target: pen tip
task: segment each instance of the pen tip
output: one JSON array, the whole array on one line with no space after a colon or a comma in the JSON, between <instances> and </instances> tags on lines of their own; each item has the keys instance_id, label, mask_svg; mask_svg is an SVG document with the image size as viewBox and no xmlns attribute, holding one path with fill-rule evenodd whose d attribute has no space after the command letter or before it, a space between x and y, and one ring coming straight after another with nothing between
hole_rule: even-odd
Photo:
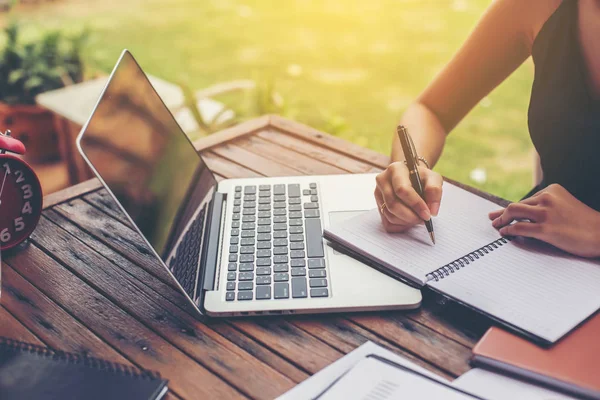
<instances>
[{"instance_id":1,"label":"pen tip","mask_svg":"<svg viewBox=\"0 0 600 400\"><path fill-rule=\"evenodd\" d=\"M435 245L435 237L434 232L430 232L429 235L430 233L430 237L433 244Z\"/></svg>"}]
</instances>

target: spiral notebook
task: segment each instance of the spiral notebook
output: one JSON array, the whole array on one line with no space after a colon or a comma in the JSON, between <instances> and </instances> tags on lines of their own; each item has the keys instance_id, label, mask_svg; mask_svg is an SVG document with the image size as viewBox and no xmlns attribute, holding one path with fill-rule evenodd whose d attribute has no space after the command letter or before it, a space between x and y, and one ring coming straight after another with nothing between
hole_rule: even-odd
<instances>
[{"instance_id":1,"label":"spiral notebook","mask_svg":"<svg viewBox=\"0 0 600 400\"><path fill-rule=\"evenodd\" d=\"M22 342L0 337L0 396L1 400L24 399L42 399L46 400L73 399L97 400L104 399L159 400L167 393L167 382L154 373L146 371L140 372L131 367L94 358L56 351Z\"/></svg>"},{"instance_id":2,"label":"spiral notebook","mask_svg":"<svg viewBox=\"0 0 600 400\"><path fill-rule=\"evenodd\" d=\"M500 206L445 181L443 188L442 208L434 221L436 245L431 245L426 229L421 225L401 234L389 234L383 229L377 209L370 211L326 228L324 235L334 246L391 275L420 287L425 286L489 316L509 328L543 345L549 345L559 340L600 308L600 261L578 258L536 241L502 238L492 226L487 215Z\"/></svg>"}]
</instances>

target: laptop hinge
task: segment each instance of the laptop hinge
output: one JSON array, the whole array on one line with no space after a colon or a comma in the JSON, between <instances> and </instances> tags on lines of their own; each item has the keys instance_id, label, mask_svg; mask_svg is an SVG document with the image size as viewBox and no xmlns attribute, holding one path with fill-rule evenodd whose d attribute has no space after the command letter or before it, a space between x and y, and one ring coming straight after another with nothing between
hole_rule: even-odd
<instances>
[{"instance_id":1,"label":"laptop hinge","mask_svg":"<svg viewBox=\"0 0 600 400\"><path fill-rule=\"evenodd\" d=\"M202 259L202 268L201 272L203 273L202 286L203 290L214 290L215 280L219 257L221 225L222 221L222 209L225 204L226 194L215 192L209 213L209 217L207 229L207 243L203 250L204 252Z\"/></svg>"}]
</instances>

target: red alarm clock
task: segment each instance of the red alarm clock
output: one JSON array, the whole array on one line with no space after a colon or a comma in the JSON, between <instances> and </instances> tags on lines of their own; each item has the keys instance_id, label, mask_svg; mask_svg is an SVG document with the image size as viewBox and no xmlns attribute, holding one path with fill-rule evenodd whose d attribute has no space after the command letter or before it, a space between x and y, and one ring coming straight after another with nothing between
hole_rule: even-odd
<instances>
[{"instance_id":1,"label":"red alarm clock","mask_svg":"<svg viewBox=\"0 0 600 400\"><path fill-rule=\"evenodd\" d=\"M25 151L25 146L17 139L10 137L10 131L6 131L5 135L0 133L0 250L5 250L13 248L28 238L35 228L42 213L43 196L40 181L31 167L23 160L12 154L5 153L10 152L22 155Z\"/></svg>"}]
</instances>

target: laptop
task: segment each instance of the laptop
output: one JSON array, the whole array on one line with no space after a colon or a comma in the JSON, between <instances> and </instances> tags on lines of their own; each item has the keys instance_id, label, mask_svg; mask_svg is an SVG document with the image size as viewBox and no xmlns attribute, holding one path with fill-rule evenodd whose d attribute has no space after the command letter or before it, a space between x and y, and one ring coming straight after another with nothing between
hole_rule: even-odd
<instances>
[{"instance_id":1,"label":"laptop","mask_svg":"<svg viewBox=\"0 0 600 400\"><path fill-rule=\"evenodd\" d=\"M164 267L175 280L180 290L199 313L215 317L399 309L413 309L420 306L421 292L335 250L322 239L322 230L330 224L345 219L376 206L372 194L375 187L374 174L226 179L217 180L163 102L129 51L125 50L118 61L90 117L77 138L77 145L83 157Z\"/></svg>"}]
</instances>

